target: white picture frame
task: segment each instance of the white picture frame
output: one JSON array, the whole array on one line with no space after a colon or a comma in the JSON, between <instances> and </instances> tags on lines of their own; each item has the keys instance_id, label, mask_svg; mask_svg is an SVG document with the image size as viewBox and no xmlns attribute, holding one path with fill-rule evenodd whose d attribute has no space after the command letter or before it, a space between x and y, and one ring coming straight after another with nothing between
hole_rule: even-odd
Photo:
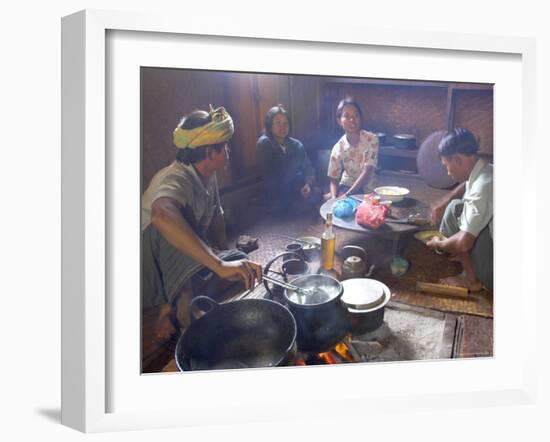
<instances>
[{"instance_id":1,"label":"white picture frame","mask_svg":"<svg viewBox=\"0 0 550 442\"><path fill-rule=\"evenodd\" d=\"M510 61L510 78L502 80L506 89L518 86L520 90L503 90L500 82L495 83L495 109L496 213L502 213L503 194L522 197L521 205L536 208L536 191L521 194L521 185L509 189L503 178L499 183L499 167L507 173L519 165L521 174L527 176L535 161L534 128L535 84L535 48L533 39L414 31L393 32L352 26L343 34L326 27L303 26L299 28L282 25L275 30L251 23L234 28L228 23L197 18L182 25L178 18L148 14L92 10L87 10L62 18L62 398L62 423L85 432L205 425L215 422L222 423L257 422L301 418L317 419L336 414L361 414L402 412L409 410L450 409L507 404L533 404L535 395L534 347L536 324L526 319L527 306L536 302L536 277L527 277L526 256L535 256L535 243L521 240L525 233L520 229L518 242L505 244L503 232L506 222L498 218L495 227L496 276L495 293L518 292L513 302L505 295L495 299L495 357L490 359L440 362L436 368L429 363L358 365L320 370L315 368L300 370L261 370L195 375L139 376L139 360L130 357L122 360L136 368L120 375L115 331L121 309L113 294L127 273L116 264L121 250L111 245L118 241L115 202L125 190L117 186L121 159L108 148L117 142L119 134L107 131L106 122L111 122L117 111L107 107L116 73L107 69L121 53L109 46L108 35L137 36L143 44L148 40L170 40L159 45L171 45L187 38L199 43L229 39L245 50L252 46L257 52L265 43L276 50L305 46L324 52L339 49L350 51L396 51L395 57L408 57L408 51L437 59L452 55L470 57L473 65L485 66L485 57ZM124 405L134 400L129 391L137 386L150 395L165 395L176 385L186 387L187 400L197 402L176 408L170 402L150 408ZM365 378L393 379L397 386L389 393L357 382L354 391L316 395L316 385L333 382L341 376L344 368L346 378L353 380ZM422 379L422 372L462 373L454 379L452 388L446 386L445 375L423 386L399 384L399 377L404 368ZM499 284L498 274L511 274L513 265L498 258L499 243L523 263L517 278L506 286ZM295 400L299 411L285 405L280 385L302 386L305 395ZM511 347L517 342L509 329L513 318L523 331L523 353L513 361ZM512 141L521 146L519 159L511 160L497 153ZM139 317L139 293L129 289L135 296L135 303L129 298L127 315ZM509 128L514 117L519 119L506 140L498 136L503 125ZM136 339L129 347L139 347L139 333L133 321L127 335ZM532 225L533 212L523 211L518 222ZM515 110L502 109L502 100L520 104ZM223 393L217 396L200 396L206 387ZM128 388L113 400L113 391L123 384ZM130 64L138 62L141 54L127 54ZM228 68L231 60L220 57L218 66ZM140 111L129 105L130 121ZM127 133L130 146L135 146L135 134ZM242 413L226 414L227 406ZM430 68L444 77L436 63ZM470 79L484 79L481 72ZM460 80L471 78L462 72ZM246 387L236 396L238 386ZM476 376L486 383L474 382ZM263 396L273 394L273 401ZM346 74L340 70L329 74Z\"/></svg>"}]
</instances>

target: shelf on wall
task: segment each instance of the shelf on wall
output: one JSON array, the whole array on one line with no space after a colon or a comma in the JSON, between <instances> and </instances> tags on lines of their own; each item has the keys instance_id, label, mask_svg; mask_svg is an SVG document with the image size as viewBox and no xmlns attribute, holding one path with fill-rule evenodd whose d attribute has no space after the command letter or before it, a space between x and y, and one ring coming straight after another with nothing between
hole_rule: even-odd
<instances>
[{"instance_id":1,"label":"shelf on wall","mask_svg":"<svg viewBox=\"0 0 550 442\"><path fill-rule=\"evenodd\" d=\"M417 173L411 171L405 170L395 170L381 169L376 171L377 175L386 176L394 176L402 178L404 177L408 177L416 179L423 179L421 175Z\"/></svg>"},{"instance_id":2,"label":"shelf on wall","mask_svg":"<svg viewBox=\"0 0 550 442\"><path fill-rule=\"evenodd\" d=\"M392 80L384 79L362 78L329 77L324 80L326 84L356 84L363 85L386 86L424 87L449 88L455 90L493 90L493 84L489 83L469 83L465 82L459 83L451 83L443 81L408 80Z\"/></svg>"},{"instance_id":3,"label":"shelf on wall","mask_svg":"<svg viewBox=\"0 0 550 442\"><path fill-rule=\"evenodd\" d=\"M418 149L405 149L397 148L391 145L384 145L379 147L379 155L382 155L398 157L412 158L416 158L418 153Z\"/></svg>"}]
</instances>

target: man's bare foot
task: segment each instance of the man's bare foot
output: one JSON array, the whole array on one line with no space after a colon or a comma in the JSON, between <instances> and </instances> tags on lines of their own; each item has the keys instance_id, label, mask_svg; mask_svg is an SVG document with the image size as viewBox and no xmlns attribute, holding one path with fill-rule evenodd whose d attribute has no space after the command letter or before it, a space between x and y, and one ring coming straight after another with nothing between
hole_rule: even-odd
<instances>
[{"instance_id":1,"label":"man's bare foot","mask_svg":"<svg viewBox=\"0 0 550 442\"><path fill-rule=\"evenodd\" d=\"M458 275L440 279L440 283L445 285L461 287L466 288L471 292L477 292L481 291L483 287L480 282L476 279L472 279L463 273Z\"/></svg>"}]
</instances>

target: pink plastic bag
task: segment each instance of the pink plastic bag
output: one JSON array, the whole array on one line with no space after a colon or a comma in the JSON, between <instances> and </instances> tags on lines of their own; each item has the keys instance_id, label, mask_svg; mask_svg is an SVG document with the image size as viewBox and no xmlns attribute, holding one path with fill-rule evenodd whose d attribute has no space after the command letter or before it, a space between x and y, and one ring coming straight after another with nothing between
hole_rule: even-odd
<instances>
[{"instance_id":1,"label":"pink plastic bag","mask_svg":"<svg viewBox=\"0 0 550 442\"><path fill-rule=\"evenodd\" d=\"M355 218L358 225L371 229L377 229L384 224L386 218L390 212L390 207L385 204L381 204L377 198L371 194L365 196L364 200L357 209Z\"/></svg>"}]
</instances>

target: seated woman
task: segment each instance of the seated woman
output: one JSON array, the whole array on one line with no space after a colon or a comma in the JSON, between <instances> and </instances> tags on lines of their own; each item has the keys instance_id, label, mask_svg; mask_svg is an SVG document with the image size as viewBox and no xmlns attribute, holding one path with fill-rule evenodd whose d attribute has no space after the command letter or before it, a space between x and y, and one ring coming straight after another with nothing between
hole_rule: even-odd
<instances>
[{"instance_id":1,"label":"seated woman","mask_svg":"<svg viewBox=\"0 0 550 442\"><path fill-rule=\"evenodd\" d=\"M330 193L324 196L328 199L360 193L366 193L366 189L372 180L377 163L379 143L377 136L373 133L361 129L362 125L362 112L358 103L350 98L344 98L338 105L336 114L338 123L345 133L342 137L334 146L331 153L327 174L330 179Z\"/></svg>"},{"instance_id":2,"label":"seated woman","mask_svg":"<svg viewBox=\"0 0 550 442\"><path fill-rule=\"evenodd\" d=\"M257 162L263 181L264 190L270 209L274 213L288 213L288 209L314 209L321 198L320 190L314 186L315 180L315 174L314 169L302 143L298 140L289 136L290 130L290 121L288 113L283 106L279 104L271 108L266 114L264 132L257 141Z\"/></svg>"}]
</instances>

